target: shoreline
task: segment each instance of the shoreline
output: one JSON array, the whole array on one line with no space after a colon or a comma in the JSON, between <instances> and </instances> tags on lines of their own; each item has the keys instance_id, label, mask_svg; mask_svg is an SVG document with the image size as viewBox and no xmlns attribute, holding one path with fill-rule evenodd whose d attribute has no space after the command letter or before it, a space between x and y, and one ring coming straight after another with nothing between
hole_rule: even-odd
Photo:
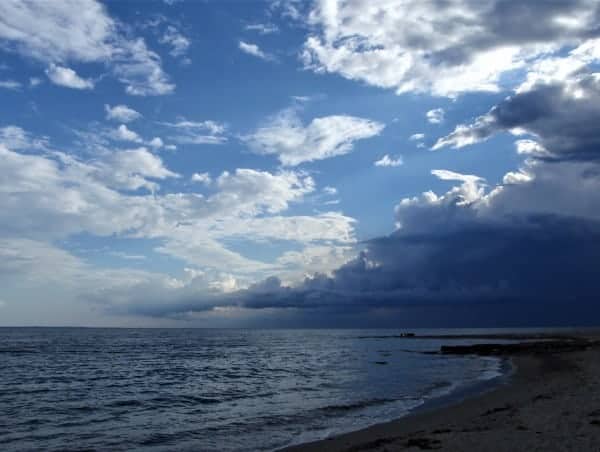
<instances>
[{"instance_id":1,"label":"shoreline","mask_svg":"<svg viewBox=\"0 0 600 452\"><path fill-rule=\"evenodd\" d=\"M338 451L445 450L507 451L524 450L600 450L600 383L595 382L600 372L600 352L597 341L582 337L536 337L533 342L493 346L484 343L483 348L475 349L469 346L447 347L445 353L504 357L512 366L512 370L489 387L489 381L485 381L482 388L466 388L463 394L452 393L426 403L406 416L387 422L324 439L286 447L282 450L288 452Z\"/></svg>"}]
</instances>

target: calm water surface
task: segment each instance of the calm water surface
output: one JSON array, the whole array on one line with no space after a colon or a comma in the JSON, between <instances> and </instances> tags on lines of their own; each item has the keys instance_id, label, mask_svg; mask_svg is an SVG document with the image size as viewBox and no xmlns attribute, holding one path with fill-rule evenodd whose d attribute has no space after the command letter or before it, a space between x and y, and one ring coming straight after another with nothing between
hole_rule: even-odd
<instances>
[{"instance_id":1,"label":"calm water surface","mask_svg":"<svg viewBox=\"0 0 600 452\"><path fill-rule=\"evenodd\" d=\"M498 375L499 361L492 359L427 355L416 352L437 349L442 341L385 337L399 331L320 330L85 329L58 328L0 328L0 450L202 450L268 450L362 427L403 415L430 399Z\"/></svg>"}]
</instances>

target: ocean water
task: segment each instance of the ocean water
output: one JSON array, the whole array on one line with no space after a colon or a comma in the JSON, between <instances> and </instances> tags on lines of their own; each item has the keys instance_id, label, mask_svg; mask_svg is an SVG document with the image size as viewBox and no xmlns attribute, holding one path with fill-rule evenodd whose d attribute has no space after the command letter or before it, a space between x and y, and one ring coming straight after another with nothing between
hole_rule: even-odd
<instances>
[{"instance_id":1,"label":"ocean water","mask_svg":"<svg viewBox=\"0 0 600 452\"><path fill-rule=\"evenodd\" d=\"M61 328L0 328L0 450L171 450L209 451L270 450L359 428L405 415L428 401L498 376L501 364L498 359L433 355L419 352L438 349L446 340L394 338L400 331L321 330L95 329Z\"/></svg>"}]
</instances>

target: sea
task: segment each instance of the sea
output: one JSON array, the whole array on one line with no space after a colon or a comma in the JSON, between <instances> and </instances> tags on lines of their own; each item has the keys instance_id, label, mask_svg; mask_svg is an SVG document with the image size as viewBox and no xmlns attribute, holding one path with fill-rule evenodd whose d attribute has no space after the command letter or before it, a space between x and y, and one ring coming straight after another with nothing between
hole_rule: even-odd
<instances>
[{"instance_id":1,"label":"sea","mask_svg":"<svg viewBox=\"0 0 600 452\"><path fill-rule=\"evenodd\" d=\"M0 451L50 450L97 450L101 451L140 450L173 451L268 451L357 429L407 415L431 403L502 378L508 367L500 359L469 356L449 356L425 353L438 350L441 344L478 342L471 340L400 338L401 330L254 330L232 329L115 329L87 328L0 328ZM449 334L449 330L427 330L416 334ZM451 330L451 334L478 332Z\"/></svg>"}]
</instances>

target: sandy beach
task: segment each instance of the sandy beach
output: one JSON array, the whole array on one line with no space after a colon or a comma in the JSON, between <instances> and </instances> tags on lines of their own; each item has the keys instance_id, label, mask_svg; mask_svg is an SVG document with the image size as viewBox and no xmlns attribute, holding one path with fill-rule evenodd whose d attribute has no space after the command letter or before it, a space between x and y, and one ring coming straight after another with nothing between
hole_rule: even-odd
<instances>
[{"instance_id":1,"label":"sandy beach","mask_svg":"<svg viewBox=\"0 0 600 452\"><path fill-rule=\"evenodd\" d=\"M441 408L424 411L387 423L323 440L292 447L285 450L300 452L325 451L408 451L431 450L456 451L600 451L600 349L597 344L587 347L564 347L557 343L558 347L539 347L498 350L491 352L509 356L514 366L514 373L505 383L490 391Z\"/></svg>"}]
</instances>

